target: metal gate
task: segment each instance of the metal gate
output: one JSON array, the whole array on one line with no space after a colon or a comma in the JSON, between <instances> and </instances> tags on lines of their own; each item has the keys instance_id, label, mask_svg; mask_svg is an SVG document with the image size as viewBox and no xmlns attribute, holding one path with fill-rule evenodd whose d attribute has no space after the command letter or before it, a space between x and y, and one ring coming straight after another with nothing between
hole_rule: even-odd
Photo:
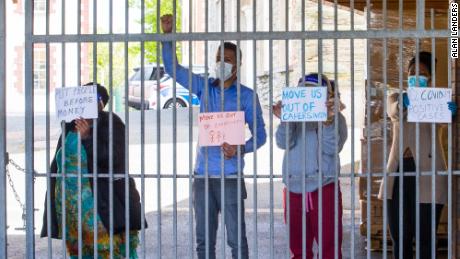
<instances>
[{"instance_id":1,"label":"metal gate","mask_svg":"<svg viewBox=\"0 0 460 259\"><path fill-rule=\"evenodd\" d=\"M45 1L45 14L44 33L36 33L34 6L39 1L25 0L25 142L26 258L35 258L37 239L36 219L42 219L34 210L43 205L35 193L36 179L44 179L49 190L52 178L78 178L78 252L81 259L84 244L82 238L82 179L86 178L93 183L94 193L98 191L97 179L108 178L110 203L109 254L114 257L114 213L121 213L128 222L131 215L127 207L124 212L113 211L114 181L124 181L125 202L129 201L129 177L135 178L140 192L141 208L141 222L145 222L147 204L155 202L153 213L148 218L148 229L152 229L152 239L147 241L146 226L141 224L138 254L143 258L171 258L192 257L195 253L195 220L193 210L193 184L196 179L205 179L205 212L210 209L209 190L212 178L221 182L220 199L223 208L219 217L218 258L229 256L227 249L228 234L223 230L226 223L226 179L237 179L237 210L238 220L237 237L238 257L243 258L242 244L244 235L240 218L246 213L249 253L252 258L281 256L288 259L290 255L290 210L287 210L287 228L282 221L284 210L280 207L281 193L276 191L282 178L281 157L276 144L276 127L279 123L273 112L273 106L280 97L280 85L289 86L308 73L306 53L310 43L317 44L317 72L322 75L325 71L323 43L329 42L333 48L333 72L331 77L337 85L334 94L334 112L339 113L339 53L345 42L349 50L349 90L349 100L343 100L350 104L349 129L350 168L341 171L339 159L335 160L336 173L332 176L323 176L323 163L319 162L318 176L306 176L302 183L302 201L309 197L304 180L311 177L321 187L326 180L334 184L334 250L333 257L338 258L341 252L345 258L376 257L371 248L372 232L372 185L374 177L382 178L384 188L382 234L382 258L388 258L388 204L386 188L388 176L397 177L403 182L403 169L396 172L387 172L389 138L386 101L389 95L388 60L397 60L399 71L394 88L402 93L404 82L403 40L415 40L415 52L417 57L423 40L431 41L432 63L435 68L436 40L451 38L451 30L435 28L435 12L425 7L425 1L415 0L415 29L405 29L403 1L382 1L381 27L361 30L355 29L356 5L366 6L363 16L368 27L373 19L371 1L319 1L313 4L317 11L317 29L306 23L306 8L313 5L304 1L254 1L236 0L232 1L184 0L178 2L164 1L133 1L140 5L140 32L132 32L130 28L130 1L108 0L108 10L102 12L96 0L87 0L92 11L91 23L82 20L82 0L76 0L76 30L69 33L67 25L70 1L62 1L57 11L61 16L60 32L51 33L55 24L50 21L50 0ZM264 150L255 148L250 163L240 147L237 152L238 172L229 176L225 173L224 154L221 150L219 164L220 174L209 175L207 163L204 175L195 174L194 167L197 113L192 106L192 86L189 90L186 111L177 107L183 101L177 93L178 85L175 62L172 75L172 110L162 111L159 86L163 83L158 72L150 81L156 81L155 111L148 111L145 102L147 94L146 66L163 66L159 58L149 64L145 56L147 46L157 43L150 54L161 57L160 42L173 42L173 46L182 44L181 52L189 55L180 56L191 68L188 78L192 81L192 70L196 58L204 62L205 89L208 90L208 75L214 53L212 48L227 41L234 41L240 50L244 44L251 54L249 68L243 71L237 66L237 110L243 109L240 77L243 72L249 75L246 81L259 96L265 96L267 142ZM51 124L53 119L51 114L50 55L52 46L60 46L62 87L67 86L66 47L76 43L76 72L76 84L82 85L82 52L82 48L92 48L90 59L92 77L85 78L98 83L98 45L108 45L108 80L105 84L111 97L116 96L113 80L115 66L123 66L122 88L125 104L121 116L125 123L124 161L126 173L114 171L113 153L109 154L109 171L83 175L80 163L77 174L51 173L50 165L52 160ZM404 172L404 176L416 176L416 201L420 202L420 176L432 176L432 189L436 188L436 177L447 177L447 190L432 191L431 222L431 257L436 258L436 211L435 202L437 191L447 192L447 258L454 258L453 178L459 173L453 170L453 151L452 124L447 125L447 170L437 170L436 165L436 145L432 145L430 153L434 156L431 171L420 171L420 143L429 139L420 139L420 126L418 122L414 134L416 141L416 172ZM373 84L372 49L379 40L382 58L381 62L383 123L382 171L372 171L371 136L371 103L368 99L376 88ZM34 58L36 46L44 46L46 59L45 115L46 125L46 161L37 161L35 157ZM0 14L0 153L6 153L6 18L6 2L0 1ZM130 44L138 44L140 52L140 110L135 113L128 107L130 91L129 64ZM366 247L360 246L356 225L356 180L367 179L366 186ZM187 7L189 12L180 14L190 21L184 33L174 26L171 34L160 33L160 13L162 4L172 5L174 21L179 15L178 9ZM365 64L366 117L354 108L363 101L355 96L355 54L366 52ZM0 177L0 251L1 257L8 258L7 235L6 173L2 169ZM339 246L339 211L343 201L339 198L340 180L350 182L349 208L343 239L348 245ZM356 119L359 115L365 117L366 158L356 159ZM323 248L323 188L318 188L318 230L316 254L319 258L325 258ZM66 257L66 238L58 245L48 236L45 252L36 257ZM109 150L120 140L115 138L113 126L116 102L111 98L108 104L109 120ZM248 193L253 208L244 210L242 181L252 184L252 192ZM115 31L113 25L116 19L114 9L123 6L124 31ZM348 5L349 26L339 28L338 12ZM447 88L452 88L452 58L447 54L444 67L447 71ZM395 28L389 28L388 7L398 4ZM307 256L306 242L308 230L304 216L302 222L302 257ZM333 24L325 29L323 11L326 6L333 9ZM99 13L105 13L109 28L104 32L98 31ZM122 46L123 63L114 65L114 53L117 45ZM399 42L397 56L388 56L388 45L391 40ZM130 145L130 130L139 135L138 152ZM420 227L418 223L415 231L416 255L420 258ZM92 149L97 151L98 123L94 119ZM290 65L293 51L300 56L300 68L292 69ZM172 138L166 153L162 146L162 137L165 132ZM404 222L399 220L399 246L403 247ZM209 244L211 237L206 230L206 259L213 249ZM245 30L242 25L242 5L248 6ZM251 127L257 147L257 130L259 126L255 119ZM436 143L436 124L431 124L431 142ZM366 50L357 48L354 42L366 39ZM338 116L334 116L334 135L339 137ZM284 71L280 83L276 83L276 68ZM317 153L322 162L324 147L320 140ZM398 157L400 165L404 159L402 139ZM46 171L36 171L36 163L46 163ZM325 129L322 123L317 124L317 135L322 136ZM399 219L403 218L403 198L400 194ZM258 98L255 94L251 104L256 115ZM9 159L1 156L0 168L6 168ZM259 76L260 67L267 70L265 82ZM87 22L92 29L82 33L82 22ZM171 208L161 205L167 197L172 199ZM226 99L223 95L214 101L223 107ZM97 152L93 152L93 168L98 168ZM268 206L264 208L257 207L261 199L267 199ZM51 233L51 216L47 214L47 233ZM242 171L240 166L244 160L253 166ZM236 59L239 64L246 55L236 51ZM131 128L130 121L138 119L140 128ZM202 20L204 29L200 32L193 27ZM416 222L420 222L420 207L415 207ZM47 192L47 210L51 210L51 195ZM146 16L148 8L156 19L155 23ZM358 159L366 169L358 175ZM179 133L185 129L186 141L178 139ZM308 203L302 203L302 216L308 211ZM338 140L333 141L335 153L340 151ZM300 137L306 138L306 128L302 125ZM93 216L97 216L97 197L93 197L95 203ZM161 228L170 220L172 226L166 231ZM98 240L96 230L92 244L97 248ZM146 195L151 187L156 189L153 196ZM154 125L152 132L146 128L149 121ZM64 215L61 226L65 234L66 224ZM211 220L205 213L207 231ZM124 238L130 241L129 231L124 231ZM155 145L148 145L149 138L155 138ZM403 124L403 112L401 108L399 123ZM123 255L129 258L131 253L127 248ZM436 71L431 79L436 87ZM201 104L208 108L207 96ZM188 149L186 156L181 155L181 149ZM292 202L287 194L286 207ZM419 57L415 72L419 75ZM80 158L82 146L79 141L78 150ZM398 191L402 195L404 191L402 183ZM449 54L450 41L444 49ZM164 127L167 120L171 120L170 127ZM180 201L182 196L188 198L186 203ZM284 145L289 146L289 133ZM284 58L280 60L279 52L284 52ZM65 124L61 124L62 132L66 131ZM398 134L404 137L402 126ZM264 189L261 184L268 184L268 190ZM220 48L220 55L224 56L224 49ZM173 51L172 56L175 60L177 53ZM282 15L284 24L278 20ZM150 22L157 27L148 27ZM98 252L95 247L94 259ZM262 58L266 63L258 63ZM64 183L63 200L66 188ZM187 123L180 125L182 119ZM399 100L402 106L402 94Z\"/></svg>"}]
</instances>

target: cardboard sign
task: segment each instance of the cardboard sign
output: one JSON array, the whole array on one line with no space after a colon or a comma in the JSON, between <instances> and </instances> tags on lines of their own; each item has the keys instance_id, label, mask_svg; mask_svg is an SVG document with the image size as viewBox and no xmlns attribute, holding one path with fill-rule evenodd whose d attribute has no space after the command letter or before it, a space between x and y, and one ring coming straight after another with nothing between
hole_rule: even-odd
<instances>
[{"instance_id":1,"label":"cardboard sign","mask_svg":"<svg viewBox=\"0 0 460 259\"><path fill-rule=\"evenodd\" d=\"M199 146L221 146L225 142L232 145L245 145L245 119L244 112L240 111L238 112L228 112L206 113L200 113L198 117L199 135Z\"/></svg>"},{"instance_id":2,"label":"cardboard sign","mask_svg":"<svg viewBox=\"0 0 460 259\"><path fill-rule=\"evenodd\" d=\"M426 88L414 87L408 89L407 93L409 98L410 103L408 109L408 122L442 123L451 123L452 117L451 111L448 108L448 104L452 99L452 90L447 88Z\"/></svg>"},{"instance_id":3,"label":"cardboard sign","mask_svg":"<svg viewBox=\"0 0 460 259\"><path fill-rule=\"evenodd\" d=\"M326 105L327 95L327 87L289 87L282 90L282 103L283 107L282 109L281 120L287 122L317 121L327 121L327 109Z\"/></svg>"},{"instance_id":4,"label":"cardboard sign","mask_svg":"<svg viewBox=\"0 0 460 259\"><path fill-rule=\"evenodd\" d=\"M75 119L80 118L89 119L93 119L98 117L98 111L97 88L96 86L84 86L80 87L67 87L59 88L55 89L55 93L56 115L59 121L65 120L66 122L70 122Z\"/></svg>"}]
</instances>

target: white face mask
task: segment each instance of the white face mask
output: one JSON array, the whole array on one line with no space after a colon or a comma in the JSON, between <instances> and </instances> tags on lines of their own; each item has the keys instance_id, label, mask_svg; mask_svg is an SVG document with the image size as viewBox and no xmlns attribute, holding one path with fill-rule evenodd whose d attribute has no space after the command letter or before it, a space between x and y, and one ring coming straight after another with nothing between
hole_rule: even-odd
<instances>
[{"instance_id":1,"label":"white face mask","mask_svg":"<svg viewBox=\"0 0 460 259\"><path fill-rule=\"evenodd\" d=\"M231 78L233 74L232 71L233 65L228 63L222 62L218 61L220 62L216 62L215 69L215 73L216 79L222 79L224 82ZM223 78L221 78L221 71L223 65Z\"/></svg>"}]
</instances>

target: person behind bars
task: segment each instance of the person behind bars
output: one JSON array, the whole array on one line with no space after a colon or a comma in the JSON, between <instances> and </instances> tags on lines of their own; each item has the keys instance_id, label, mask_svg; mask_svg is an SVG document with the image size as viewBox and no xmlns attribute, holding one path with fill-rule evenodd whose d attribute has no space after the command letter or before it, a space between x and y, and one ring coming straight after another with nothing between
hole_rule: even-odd
<instances>
[{"instance_id":1,"label":"person behind bars","mask_svg":"<svg viewBox=\"0 0 460 259\"><path fill-rule=\"evenodd\" d=\"M322 258L331 259L335 258L335 246L338 246L338 258L342 258L341 246L342 242L342 195L339 187L337 196L338 211L335 211L335 176L339 175L340 165L339 153L342 149L347 138L347 127L345 118L341 112L345 107L338 98L337 115L335 107L335 92L326 76L313 73L299 79L299 87L305 87L318 86L327 87L327 105L328 116L326 121L322 123L322 132L320 136L319 122L281 122L276 131L276 145L285 151L283 162L283 182L286 186L283 191L283 201L286 223L289 214L290 245L291 258L295 259L302 258L303 250L302 236L303 232L303 218L305 218L306 228L306 258L314 258L313 241L319 239L318 210L322 206ZM281 118L283 105L281 101L272 107L275 117ZM338 218L338 243L336 243L334 234L335 226L335 214ZM322 185L319 185L318 177L320 168L323 176ZM322 203L319 205L319 189L322 189ZM289 207L287 207L287 195L289 195ZM305 191L305 200L301 199ZM320 144L322 146L320 155L319 153ZM305 212L302 208L305 203Z\"/></svg>"},{"instance_id":2,"label":"person behind bars","mask_svg":"<svg viewBox=\"0 0 460 259\"><path fill-rule=\"evenodd\" d=\"M244 212L244 200L247 196L244 179L241 179L241 196L238 195L238 182L235 176L239 173L243 174L244 164L244 154L252 152L263 145L266 140L265 124L262 115L261 107L255 92L244 85L238 85L237 70L241 63L237 63L237 55L242 58L241 52L235 44L226 42L218 49L216 59L216 78L207 78L194 74L189 82L189 70L180 65L173 58L173 53L176 49L171 42L163 42L162 52L164 65L167 73L171 75L175 73L177 82L187 88L191 88L192 92L197 95L201 103L200 112L243 111L245 124L247 124L252 135L241 148L241 160L238 156L238 146L225 143L219 147L198 147L195 168L195 179L193 183L193 198L196 221L196 238L198 259L204 259L208 250L210 259L216 258L215 250L219 211L225 210L224 214L227 242L230 247L233 258L248 258L248 245L246 235ZM164 33L171 33L173 26L173 16L166 15L161 18L162 29ZM221 151L224 156L224 173L226 178L222 187L220 178L211 178L207 189L203 176L208 175L216 177L221 176ZM209 244L206 243L206 222L208 229ZM223 204L221 194L221 188L225 188ZM208 196L208 203L204 202L206 191ZM221 96L224 96L224 103L221 107ZM238 204L241 205L241 214L238 213ZM224 56L220 55L223 47ZM206 220L206 212L208 216L208 223ZM220 88L223 82L223 89ZM239 160L241 163L238 169Z\"/></svg>"},{"instance_id":3,"label":"person behind bars","mask_svg":"<svg viewBox=\"0 0 460 259\"><path fill-rule=\"evenodd\" d=\"M418 154L420 172L432 172L432 161L435 157L435 172L447 170L443 158L442 147L436 134L434 143L432 143L432 123L419 123L419 138L415 139L416 123L407 122L407 109L410 103L407 93L403 91L403 104L399 102L399 93L392 94L387 98L388 115L392 123L392 134L393 138L387 164L387 173L399 172L401 167L404 173L417 171L415 162ZM387 177L386 190L386 197L384 191L384 181L380 184L379 199L388 199L388 208L387 212L390 232L393 246L393 258L399 258L400 248L404 259L413 258L413 242L416 231L416 181L415 176L403 176L403 217L400 219L399 202L399 193L400 177ZM420 192L419 202L420 208L420 220L418 224L420 231L420 258L431 258L431 234L433 230L431 226L432 216L431 212L432 192L431 188L432 176L421 176L419 188ZM416 55L409 61L407 87L430 87L432 74L432 56L430 52L419 52L419 76L416 75ZM442 209L447 200L447 176L436 176L435 211L435 232L438 226ZM454 116L458 107L454 103L449 101L448 106ZM403 165L399 165L400 145L402 140ZM403 108L402 126L400 123L400 108ZM401 230L403 247L399 246L399 238ZM399 228L399 220L403 220L403 229ZM431 153L433 144L436 149L436 154ZM401 126L404 134L400 136ZM416 152L418 144L420 154Z\"/></svg>"},{"instance_id":4,"label":"person behind bars","mask_svg":"<svg viewBox=\"0 0 460 259\"><path fill-rule=\"evenodd\" d=\"M114 179L113 183L112 212L110 209L109 178L100 176L97 180L97 217L94 219L94 197L93 178L81 177L81 204L82 258L92 258L96 248L99 258L110 258L110 228L113 227L113 258L125 258L127 246L131 258L137 258L136 249L139 243L138 232L141 228L141 208L140 197L135 185L134 179L129 178L129 204L125 203L125 178ZM93 174L93 143L93 119L78 119L66 124L64 145L63 143L62 134L58 142L55 155L50 168L50 173L60 175L56 177L50 177L50 183L51 189L47 190L50 194L51 200L50 207L52 211L47 211L47 200L45 195L45 202L41 237L48 237L61 239L65 236L67 250L71 258L78 258L79 254L78 242L79 238L79 207L78 202L79 196L78 177L59 177L63 174L70 175L79 175L78 159L81 161L81 176L88 176ZM97 84L98 107L97 132L97 174L109 174L110 167L109 162L112 157L113 174L125 174L125 125L117 115L113 113L113 147L112 154L110 158L109 142L111 138L109 134L109 127L110 113L103 110L109 100L109 94L103 86ZM125 233L126 223L125 208L129 205L129 244L126 244ZM97 231L97 247L94 248L94 231ZM78 150L78 133L81 137L81 151ZM50 217L50 227L52 233L48 233L48 212ZM113 217L112 225L110 221L111 213ZM89 83L84 86L93 86L93 83ZM93 229L96 222L97 228Z\"/></svg>"}]
</instances>

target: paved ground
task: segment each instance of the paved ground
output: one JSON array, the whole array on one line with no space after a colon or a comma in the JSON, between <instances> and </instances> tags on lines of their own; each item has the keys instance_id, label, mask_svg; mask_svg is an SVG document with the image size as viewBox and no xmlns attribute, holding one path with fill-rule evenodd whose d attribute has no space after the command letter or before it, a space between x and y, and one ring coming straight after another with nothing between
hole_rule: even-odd
<instances>
[{"instance_id":1,"label":"paved ground","mask_svg":"<svg viewBox=\"0 0 460 259\"><path fill-rule=\"evenodd\" d=\"M270 215L268 195L263 195L269 193L271 184L267 183L258 184L257 188L258 198L257 221L257 233L256 235L254 220L253 193L254 185L248 183L248 198L246 202L247 207L246 214L248 239L250 248L251 258L256 258L256 252L259 258L269 258L271 245L270 234ZM173 258L173 248L177 247L178 258L190 258L191 245L190 238L190 220L188 207L189 199L179 201L178 206L177 231L178 230L176 247L173 238L173 217L171 205L163 209L161 215L162 224L161 233L161 246L162 258ZM274 193L273 234L273 252L276 258L287 258L287 249L286 228L283 222L283 217L281 201L281 195L282 185L279 181L275 181L273 187ZM349 198L344 197L344 237L343 252L345 258L350 258L351 240L352 232L355 236L355 254L357 258L365 258L366 255L364 238L358 234L359 218L359 211L355 211L355 225L351 226L351 214ZM158 212L152 212L147 214L147 220L151 226L145 231L146 238L145 242L146 246L146 258L158 258L159 245L157 224L158 216ZM23 258L24 252L24 236L18 235L9 235L9 253L12 258ZM36 252L37 250L37 258L45 258L47 255L47 239L41 239L37 237ZM62 253L62 242L53 241L53 257L59 257ZM221 255L222 249L221 233L219 230L217 245L217 252ZM349 181L342 181L341 188L345 191L349 188ZM226 247L226 258L230 258L230 249ZM372 253L372 258L380 258L380 253ZM255 247L255 241L257 241L257 250Z\"/></svg>"}]
</instances>

